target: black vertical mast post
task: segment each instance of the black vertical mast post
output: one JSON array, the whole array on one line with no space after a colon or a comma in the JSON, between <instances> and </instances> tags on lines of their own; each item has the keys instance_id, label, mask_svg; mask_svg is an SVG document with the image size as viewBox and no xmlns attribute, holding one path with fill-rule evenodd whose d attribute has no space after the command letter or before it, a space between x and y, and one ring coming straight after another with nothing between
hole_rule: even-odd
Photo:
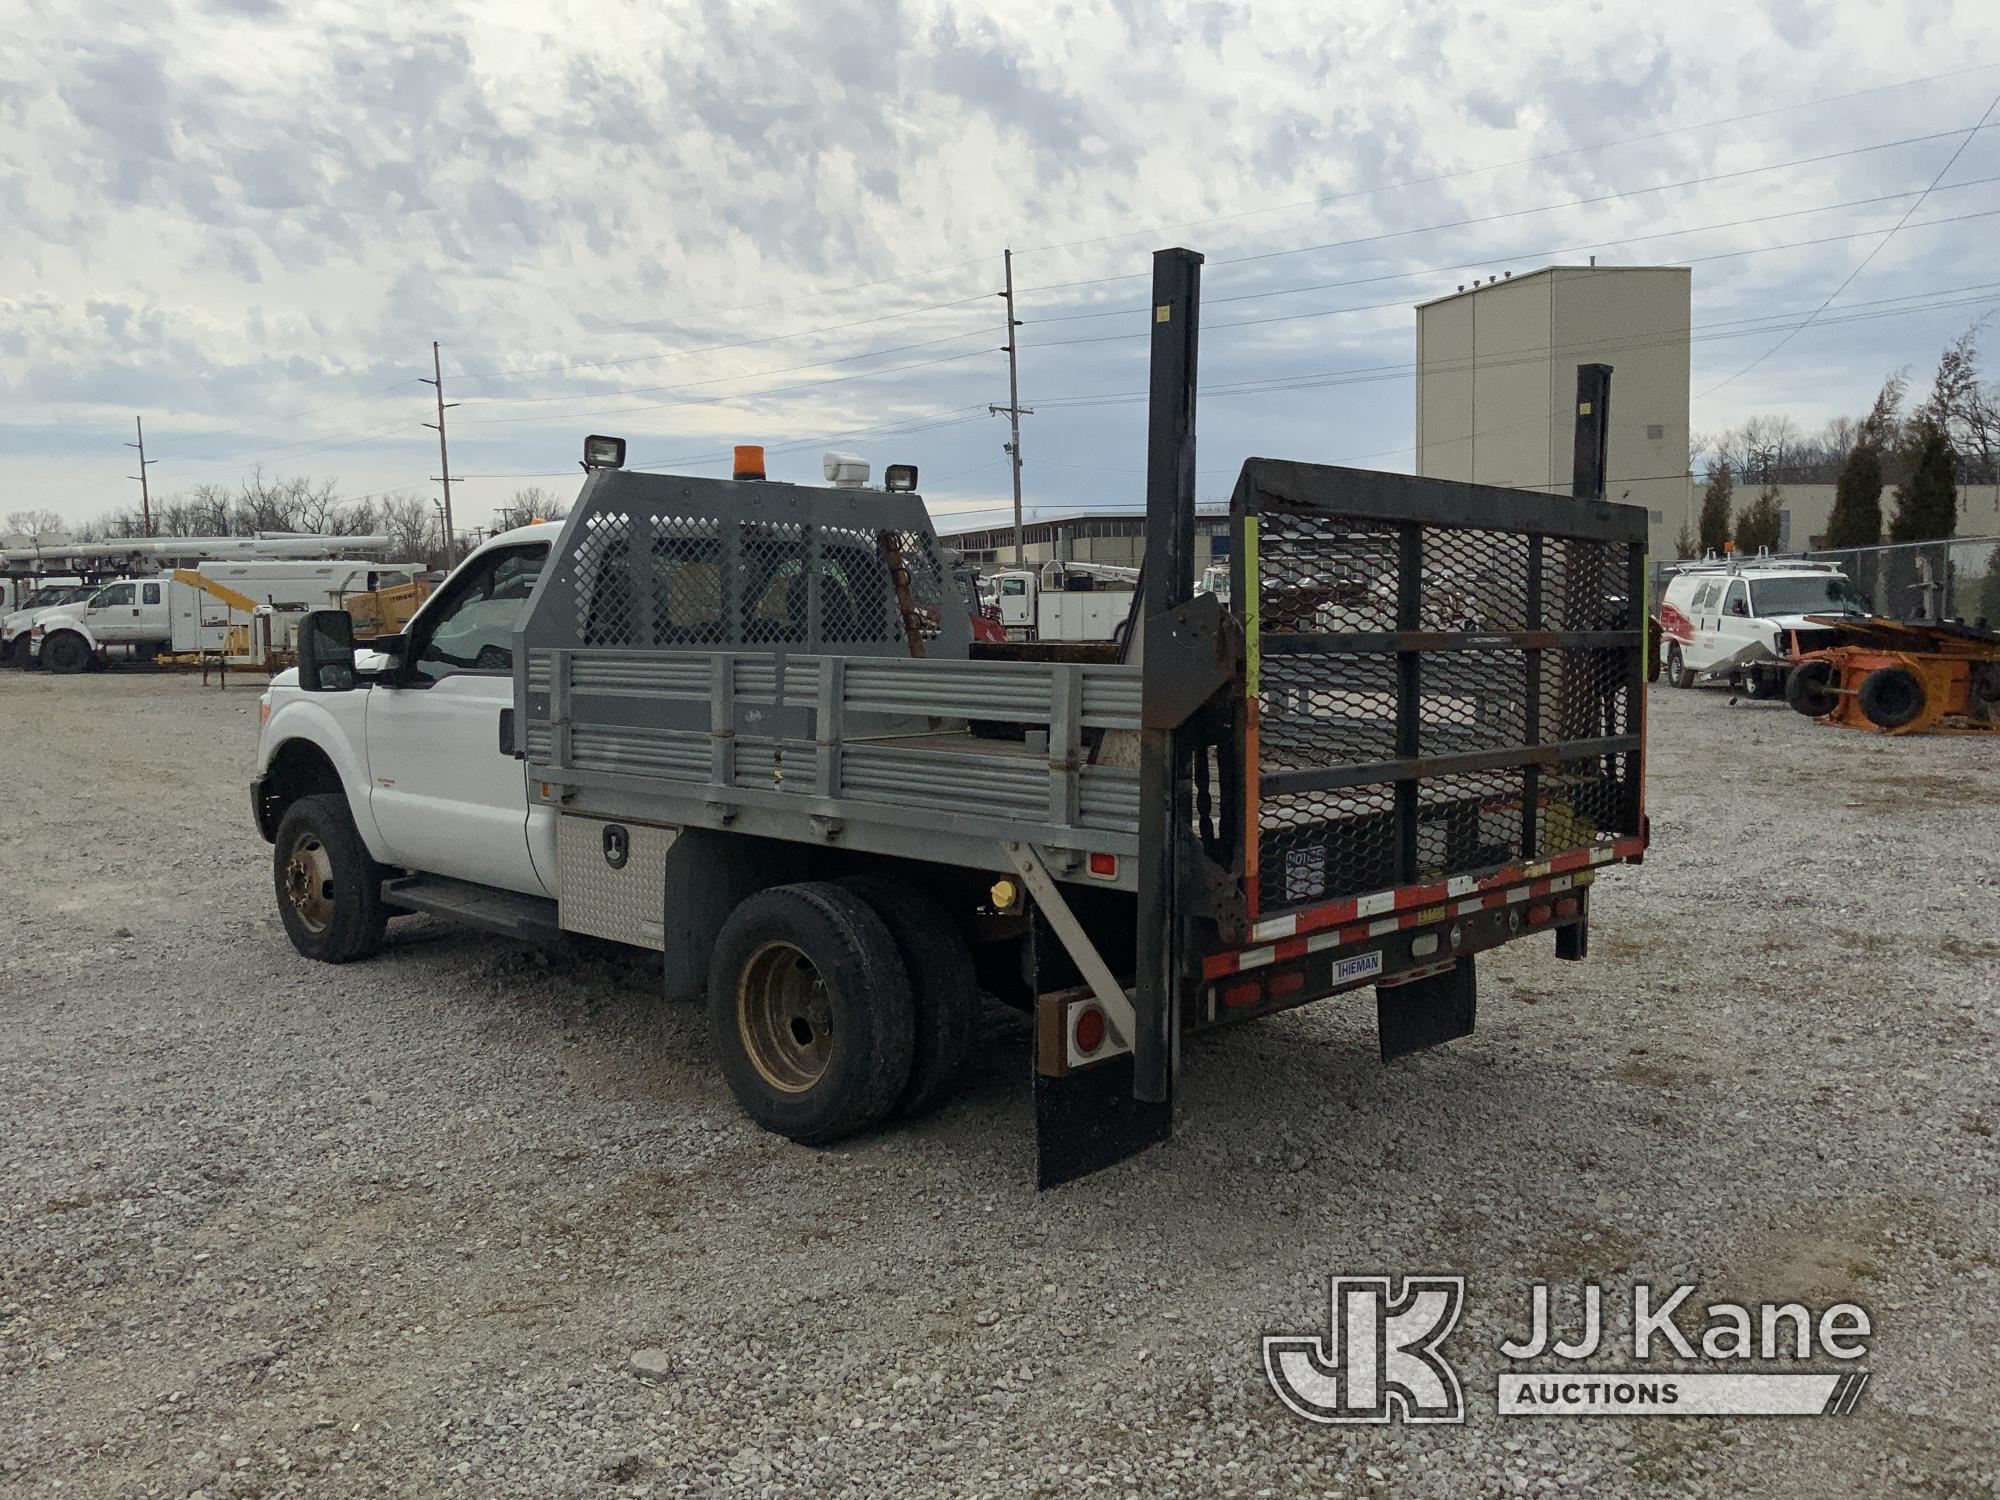
<instances>
[{"instance_id":1,"label":"black vertical mast post","mask_svg":"<svg viewBox=\"0 0 2000 1500\"><path fill-rule=\"evenodd\" d=\"M1601 500L1605 498L1611 366L1602 364L1586 364L1577 366L1577 393L1574 436L1572 493L1575 498Z\"/></svg>"},{"instance_id":2,"label":"black vertical mast post","mask_svg":"<svg viewBox=\"0 0 2000 1500\"><path fill-rule=\"evenodd\" d=\"M1144 627L1193 598L1197 349L1201 254L1176 248L1154 254L1143 599ZM1185 936L1177 919L1180 858L1193 818L1187 732L1153 725L1143 714L1140 748L1141 800L1133 1094L1139 1101L1167 1102L1177 1069ZM1169 663L1146 652L1144 698L1148 704L1164 700L1152 676L1169 670Z\"/></svg>"}]
</instances>

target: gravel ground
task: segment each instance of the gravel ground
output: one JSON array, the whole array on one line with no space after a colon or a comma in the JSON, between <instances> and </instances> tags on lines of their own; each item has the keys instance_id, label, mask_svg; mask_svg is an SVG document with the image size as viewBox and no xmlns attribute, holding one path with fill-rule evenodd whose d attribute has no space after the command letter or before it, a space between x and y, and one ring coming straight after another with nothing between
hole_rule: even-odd
<instances>
[{"instance_id":1,"label":"gravel ground","mask_svg":"<svg viewBox=\"0 0 2000 1500\"><path fill-rule=\"evenodd\" d=\"M1990 1494L2000 1471L2000 1187L1994 978L2000 957L2000 744L1961 737L1885 742L1709 692L1653 692L1652 857L1601 882L1591 961L1558 966L1543 938L1487 960L1476 1036L1384 1069L1366 1001L1331 1002L1191 1046L1176 1140L1112 1172L1039 1197L1032 1189L1027 1027L996 1008L972 1088L933 1120L828 1152L793 1147L748 1125L709 1066L697 1010L659 1001L643 961L528 950L412 919L377 961L334 970L297 959L272 913L268 852L247 822L256 689L134 674L60 680L0 677L0 871L12 920L1 929L0 1491L25 1495L1476 1495L1537 1493ZM1877 1321L1865 1399L1844 1420L1497 1419L1498 1341L1524 1329L1527 1285L1700 1281L1700 1296L1861 1301ZM1323 1330L1328 1273L1464 1273L1468 1312L1449 1344L1472 1406L1461 1427L1315 1427L1286 1413L1260 1376L1259 1333Z\"/></svg>"}]
</instances>

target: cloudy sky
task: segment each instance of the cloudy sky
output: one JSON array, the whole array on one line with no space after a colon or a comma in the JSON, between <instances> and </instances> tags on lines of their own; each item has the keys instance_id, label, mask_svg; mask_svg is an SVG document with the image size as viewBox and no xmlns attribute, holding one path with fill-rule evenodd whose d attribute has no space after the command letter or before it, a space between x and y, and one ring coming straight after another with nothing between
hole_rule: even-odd
<instances>
[{"instance_id":1,"label":"cloudy sky","mask_svg":"<svg viewBox=\"0 0 2000 1500\"><path fill-rule=\"evenodd\" d=\"M998 519L1007 508L1000 311L1001 247L1017 251L1028 503L1051 514L1135 502L1141 490L1147 253L1180 242L1207 254L1201 435L1204 493L1221 497L1249 452L1402 469L1411 465L1413 304L1473 277L1560 261L1693 263L1695 430L1782 410L1807 423L1864 406L1887 370L1928 366L1947 339L2000 302L2000 119L1969 135L2000 90L2000 9L1986 0L1685 1L1655 8L1560 0L1486 8L1387 0L1245 5L1119 0L642 0L435 0L419 6L276 0L0 1L0 512L45 505L76 521L133 501L131 417L145 415L155 494L265 470L338 477L347 493L434 493L436 438L425 427L431 340L442 343L460 524L478 524L521 483L571 489L584 432L626 434L636 463L714 473L735 441L766 442L777 477L815 477L824 446L921 464L934 511ZM1879 248L1815 323L1758 361Z\"/></svg>"}]
</instances>

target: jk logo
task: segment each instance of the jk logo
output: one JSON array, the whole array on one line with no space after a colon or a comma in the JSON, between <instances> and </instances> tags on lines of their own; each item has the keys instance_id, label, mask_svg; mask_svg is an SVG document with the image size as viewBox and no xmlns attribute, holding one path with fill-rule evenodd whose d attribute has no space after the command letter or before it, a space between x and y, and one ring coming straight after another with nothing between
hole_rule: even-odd
<instances>
[{"instance_id":1,"label":"jk logo","mask_svg":"<svg viewBox=\"0 0 2000 1500\"><path fill-rule=\"evenodd\" d=\"M1324 1339L1316 1335L1266 1335L1262 1342L1266 1376L1279 1398L1296 1414L1319 1423L1463 1423L1466 1413L1457 1373L1437 1351L1460 1317L1464 1294L1463 1277L1405 1277L1400 1296L1392 1297L1390 1277L1330 1277L1329 1332Z\"/></svg>"}]
</instances>

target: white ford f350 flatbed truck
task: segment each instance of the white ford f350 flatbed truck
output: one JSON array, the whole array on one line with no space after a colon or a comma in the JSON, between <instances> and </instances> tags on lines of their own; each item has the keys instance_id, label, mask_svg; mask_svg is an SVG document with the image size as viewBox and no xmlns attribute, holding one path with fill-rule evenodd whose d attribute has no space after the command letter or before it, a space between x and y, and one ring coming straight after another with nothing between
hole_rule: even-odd
<instances>
[{"instance_id":1,"label":"white ford f350 flatbed truck","mask_svg":"<svg viewBox=\"0 0 2000 1500\"><path fill-rule=\"evenodd\" d=\"M631 473L615 439L586 442L587 479L567 520L492 537L463 562L399 634L356 651L345 614L315 611L299 628L300 665L269 690L252 794L286 931L301 954L337 963L374 954L396 913L425 912L528 938L568 931L658 950L668 996L705 996L719 1069L753 1119L800 1142L826 1142L943 1101L966 1063L982 991L1032 1013L1039 1180L1046 1187L1118 1161L1169 1135L1185 1035L1372 987L1385 1059L1470 1033L1479 952L1539 936L1567 960L1586 956L1590 885L1603 866L1642 854L1646 512L1606 502L1264 459L1246 461L1232 500L1229 600L1194 590L1194 388L1199 256L1168 250L1155 259L1146 571L1122 645L979 644L909 470L879 490ZM1608 368L1579 371L1578 495L1600 495Z\"/></svg>"}]
</instances>

